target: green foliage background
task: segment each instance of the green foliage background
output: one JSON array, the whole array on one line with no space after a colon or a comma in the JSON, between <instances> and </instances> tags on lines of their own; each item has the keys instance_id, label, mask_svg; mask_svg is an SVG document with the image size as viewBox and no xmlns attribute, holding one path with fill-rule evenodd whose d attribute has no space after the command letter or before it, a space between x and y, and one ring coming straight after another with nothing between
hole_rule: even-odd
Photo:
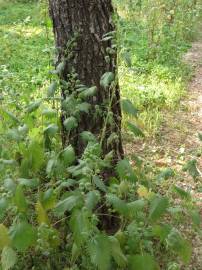
<instances>
[{"instance_id":1,"label":"green foliage background","mask_svg":"<svg viewBox=\"0 0 202 270\"><path fill-rule=\"evenodd\" d=\"M58 68L53 70L54 48L51 25L45 2L31 1L0 1L0 46L2 53L0 57L0 164L0 235L1 269L67 269L71 270L110 269L127 269L150 270L160 269L176 270L189 263L192 250L191 245L180 230L180 222L191 223L193 228L193 236L200 228L200 215L189 193L173 185L164 191L158 184L175 177L175 171L169 168L157 174L155 168L150 168L137 156L119 162L114 169L116 176L109 178L107 184L103 181L101 172L105 169L111 168L110 153L103 158L99 143L93 135L88 132L81 134L87 146L82 158L75 163L76 157L72 146L61 150L59 117L60 111L59 89L57 87L57 76L51 73L59 73ZM185 92L186 83L185 78L190 71L181 61L182 55L190 45L200 6L191 8L192 1L178 1L176 9L173 9L173 1L162 1L124 1L116 1L119 14L116 18L118 27L119 65L120 83L124 99L122 105L125 114L124 128L127 124L134 137L147 135L157 131L164 111L174 109ZM104 219L114 223L113 232L106 232L103 223ZM198 177L195 163L188 163L187 171L191 171L194 178ZM74 128L75 120L67 122L67 128ZM170 14L175 16L174 24L170 25ZM94 93L85 89L84 97ZM137 126L144 126L144 133ZM82 106L82 110L88 111L86 106ZM185 21L185 13L190 17Z\"/></svg>"}]
</instances>

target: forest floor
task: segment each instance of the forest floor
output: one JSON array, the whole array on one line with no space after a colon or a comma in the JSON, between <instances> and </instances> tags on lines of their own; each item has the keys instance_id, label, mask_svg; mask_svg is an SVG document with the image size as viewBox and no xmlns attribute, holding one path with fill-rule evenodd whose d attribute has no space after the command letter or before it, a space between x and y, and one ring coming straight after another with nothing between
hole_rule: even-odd
<instances>
[{"instance_id":1,"label":"forest floor","mask_svg":"<svg viewBox=\"0 0 202 270\"><path fill-rule=\"evenodd\" d=\"M174 182L167 184L175 184L190 192L199 207L201 218L202 216L202 145L198 135L202 133L202 38L192 44L192 48L188 51L184 57L184 61L193 67L193 77L188 86L188 90L185 98L180 103L178 110L171 112L166 112L164 116L164 122L160 129L158 136L154 138L149 138L126 145L126 152L138 155L144 160L150 163L160 169L167 168L171 168L175 170L177 178L170 180ZM192 240L193 242L193 253L191 266L184 269L197 270L202 269L202 242L197 238ZM183 165L190 160L197 160L197 169L199 176L196 180L184 173L182 169ZM188 235L189 228L185 226L184 230Z\"/></svg>"}]
</instances>

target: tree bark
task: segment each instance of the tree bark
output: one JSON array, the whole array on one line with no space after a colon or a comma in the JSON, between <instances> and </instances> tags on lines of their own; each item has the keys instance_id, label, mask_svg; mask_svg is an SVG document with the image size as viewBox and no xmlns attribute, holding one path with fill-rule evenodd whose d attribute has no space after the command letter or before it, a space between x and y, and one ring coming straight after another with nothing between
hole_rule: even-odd
<instances>
[{"instance_id":1,"label":"tree bark","mask_svg":"<svg viewBox=\"0 0 202 270\"><path fill-rule=\"evenodd\" d=\"M61 119L62 123L62 139L63 145L71 144L75 149L76 152L80 157L85 147L80 135L82 131L89 131L95 135L98 140L101 140L103 156L113 150L114 154L113 160L117 161L123 157L123 150L121 136L121 119L120 96L118 82L112 87L106 88L100 85L100 80L103 74L110 72L117 74L117 52L112 40L103 41L103 36L108 33L115 31L115 27L112 21L112 16L114 11L112 5L111 0L49 0L50 13L52 20L56 46L58 52L57 59L57 64L64 61L64 69L60 77L61 81L66 81L70 86L68 91L62 87L62 99L65 100L69 95L75 91L75 81L88 87L97 86L97 91L94 97L89 98L88 101L91 105L91 109L89 113L82 113L80 116L78 127L70 132L66 132L64 125L64 121L69 115L64 111L62 111Z\"/></svg>"}]
</instances>

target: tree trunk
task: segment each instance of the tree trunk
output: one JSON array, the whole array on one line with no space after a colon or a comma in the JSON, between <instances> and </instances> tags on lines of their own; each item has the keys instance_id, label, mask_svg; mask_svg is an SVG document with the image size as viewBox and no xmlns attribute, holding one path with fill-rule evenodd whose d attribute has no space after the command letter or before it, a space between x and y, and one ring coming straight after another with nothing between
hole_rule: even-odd
<instances>
[{"instance_id":1,"label":"tree trunk","mask_svg":"<svg viewBox=\"0 0 202 270\"><path fill-rule=\"evenodd\" d=\"M96 95L87 99L91 106L89 113L81 113L77 118L78 126L69 132L66 131L64 124L65 119L70 116L64 109L62 112L61 118L62 122L62 139L63 145L71 144L75 149L76 152L80 157L85 147L80 135L84 131L91 131L102 144L103 156L113 150L114 152L114 160L120 160L123 156L123 152L121 136L121 120L120 97L118 82L113 82L112 86L106 87L100 86L100 80L103 74L110 72L116 75L117 54L116 47L111 38L104 41L103 36L116 30L112 21L113 9L111 0L49 0L50 14L52 19L56 45L58 53L57 58L57 64L63 62L65 67L60 75L61 82L67 81L67 86L62 88L62 100L67 99L70 94L76 92L76 84L81 84L87 87L97 86ZM79 97L77 96L77 102Z\"/></svg>"}]
</instances>

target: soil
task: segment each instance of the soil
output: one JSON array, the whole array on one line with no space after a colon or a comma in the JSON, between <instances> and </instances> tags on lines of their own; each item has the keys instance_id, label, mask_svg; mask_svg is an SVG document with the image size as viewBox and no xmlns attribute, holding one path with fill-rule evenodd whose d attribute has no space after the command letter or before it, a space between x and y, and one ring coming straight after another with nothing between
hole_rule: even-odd
<instances>
[{"instance_id":1,"label":"soil","mask_svg":"<svg viewBox=\"0 0 202 270\"><path fill-rule=\"evenodd\" d=\"M199 134L202 133L202 38L201 40L193 43L191 48L184 57L184 61L193 67L193 76L191 81L188 86L188 90L185 98L180 102L179 107L176 112L166 112L165 115L163 124L157 137L153 138L148 138L143 141L141 140L126 145L126 152L138 155L146 161L151 163L160 169L171 167L181 176L174 180L174 184L177 185L190 192L199 208L200 213L202 218L202 142L199 138ZM193 246L193 250L192 261L190 265L183 268L185 270L202 270L202 240L197 236L190 236ZM194 180L189 174L182 171L182 167L188 161L195 159L197 162L197 169L199 176ZM187 224L184 226L184 234L189 237L191 229L191 225Z\"/></svg>"}]
</instances>

